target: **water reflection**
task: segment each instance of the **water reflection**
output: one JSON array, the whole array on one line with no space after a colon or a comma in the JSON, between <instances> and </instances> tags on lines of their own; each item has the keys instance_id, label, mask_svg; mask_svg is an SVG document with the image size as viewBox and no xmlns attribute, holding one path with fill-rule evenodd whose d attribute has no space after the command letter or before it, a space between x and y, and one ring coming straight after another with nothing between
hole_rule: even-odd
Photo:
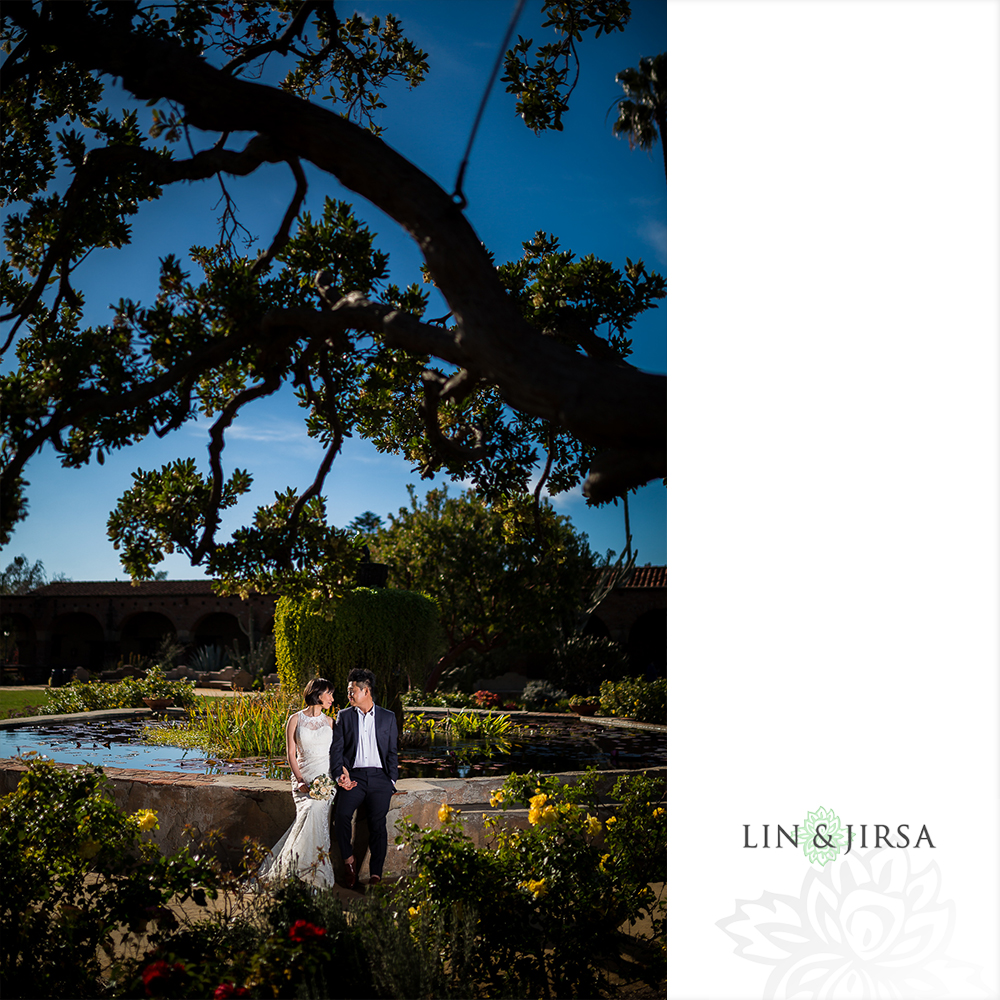
<instances>
[{"instance_id":1,"label":"water reflection","mask_svg":"<svg viewBox=\"0 0 1000 1000\"><path fill-rule=\"evenodd\" d=\"M638 769L666 764L666 739L664 734L569 723L548 725L543 729L520 729L509 737L491 740L449 739L434 736L424 740L408 740L405 733L399 763L401 777L467 777L499 775L530 770L561 772L595 766L601 769ZM198 749L143 743L144 727L169 728L171 723L129 719L24 726L0 730L0 757L11 757L33 750L61 763L89 763L111 767L289 779L291 770L282 758L223 759Z\"/></svg>"}]
</instances>

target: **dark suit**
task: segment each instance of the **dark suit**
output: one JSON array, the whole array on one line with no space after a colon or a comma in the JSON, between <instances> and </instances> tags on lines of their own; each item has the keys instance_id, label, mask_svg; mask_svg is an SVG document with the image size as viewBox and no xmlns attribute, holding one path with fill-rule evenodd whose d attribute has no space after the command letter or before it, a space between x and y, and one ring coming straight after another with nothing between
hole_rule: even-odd
<instances>
[{"instance_id":1,"label":"dark suit","mask_svg":"<svg viewBox=\"0 0 1000 1000\"><path fill-rule=\"evenodd\" d=\"M375 736L381 767L355 768L354 763L359 741L359 710L351 705L338 712L330 755L332 776L338 780L345 766L357 786L350 790L338 789L335 808L335 832L342 855L345 860L353 855L351 824L354 813L363 802L367 805L371 856L369 874L381 876L387 851L386 817L398 776L398 731L395 714L376 705L373 709L375 713Z\"/></svg>"}]
</instances>

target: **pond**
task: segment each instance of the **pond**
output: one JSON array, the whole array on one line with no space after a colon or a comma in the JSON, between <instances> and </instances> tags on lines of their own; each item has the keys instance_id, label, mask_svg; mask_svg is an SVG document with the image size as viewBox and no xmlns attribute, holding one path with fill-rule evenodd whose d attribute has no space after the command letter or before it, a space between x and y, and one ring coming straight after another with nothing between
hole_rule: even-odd
<instances>
[{"instance_id":1,"label":"pond","mask_svg":"<svg viewBox=\"0 0 1000 1000\"><path fill-rule=\"evenodd\" d=\"M666 737L663 733L621 729L571 722L518 731L500 746L480 740L437 739L425 746L400 748L399 777L475 777L538 770L550 773L579 770L595 765L598 769L642 769L666 764ZM143 743L144 726L170 726L169 722L129 719L104 719L80 722L32 724L0 729L0 758L13 757L33 750L61 763L89 763L108 767L250 776L287 779L291 771L283 759L263 758L221 759L199 750Z\"/></svg>"}]
</instances>

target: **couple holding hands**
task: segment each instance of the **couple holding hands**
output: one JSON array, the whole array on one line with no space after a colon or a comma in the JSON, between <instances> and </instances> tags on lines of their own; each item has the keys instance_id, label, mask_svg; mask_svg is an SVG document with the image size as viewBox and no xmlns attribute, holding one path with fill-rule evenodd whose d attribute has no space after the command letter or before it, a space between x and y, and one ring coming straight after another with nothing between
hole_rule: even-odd
<instances>
[{"instance_id":1,"label":"couple holding hands","mask_svg":"<svg viewBox=\"0 0 1000 1000\"><path fill-rule=\"evenodd\" d=\"M324 712L333 705L334 688L325 678L315 677L304 688L305 709L290 716L286 728L286 751L292 771L292 793L296 811L295 821L273 848L260 873L263 880L277 882L291 874L319 887L334 885L334 871L329 855L332 781L316 782L321 776L331 775L337 784L334 829L346 870L345 888L356 886L358 864L352 844L352 817L361 804L366 804L369 825L370 885L380 883L387 850L386 817L398 777L398 732L395 714L373 703L374 673L357 667L348 674L348 705L338 713L336 724Z\"/></svg>"}]
</instances>

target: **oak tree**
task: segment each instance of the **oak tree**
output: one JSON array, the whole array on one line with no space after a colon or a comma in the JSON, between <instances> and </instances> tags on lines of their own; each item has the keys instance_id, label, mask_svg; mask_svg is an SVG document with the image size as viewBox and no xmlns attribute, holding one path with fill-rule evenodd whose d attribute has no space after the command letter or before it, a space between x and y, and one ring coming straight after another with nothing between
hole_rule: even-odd
<instances>
[{"instance_id":1,"label":"oak tree","mask_svg":"<svg viewBox=\"0 0 1000 1000\"><path fill-rule=\"evenodd\" d=\"M628 331L636 316L665 294L663 277L628 259L624 268L562 248L557 237L540 231L525 241L523 258L498 265L464 216L461 192L449 193L379 137L380 89L396 80L417 87L428 72L427 56L407 39L400 19L344 15L333 2L144 0L7 0L2 8L5 59L0 74L4 119L0 196L14 208L4 226L6 258L0 265L2 351L16 350L18 367L3 375L0 525L4 541L27 510L27 464L44 447L53 447L65 465L75 468L154 434L164 437L198 415L211 419L208 474L184 458L156 470L140 470L109 521L109 532L133 578L150 578L163 554L180 550L231 591L338 589L357 556L348 534L327 525L322 484L346 436L357 434L414 462L425 476L440 472L470 480L485 499L522 497L537 465L550 493L580 486L592 502L605 502L665 473L665 378L630 365ZM165 197L173 185L243 176L271 163L288 167L292 191L282 222L255 257L238 251L238 217L227 210L219 243L161 258L156 301L119 300L110 325L88 326L76 268L92 251L129 244L139 203ZM244 408L290 382L304 410L305 430L327 449L309 489L279 494L226 542L216 537L222 512L250 489L251 472L222 467L227 430ZM523 38L506 54L504 80L529 128L558 128L570 95L579 38L620 30L630 17L625 0L545 0L544 9L558 42L537 48ZM447 301L448 316L426 319L427 291L417 282L403 289L389 280L388 259L346 202L329 199L316 217L303 211L308 163L384 211L417 242L426 274ZM116 111L112 83L146 106Z\"/></svg>"}]
</instances>

